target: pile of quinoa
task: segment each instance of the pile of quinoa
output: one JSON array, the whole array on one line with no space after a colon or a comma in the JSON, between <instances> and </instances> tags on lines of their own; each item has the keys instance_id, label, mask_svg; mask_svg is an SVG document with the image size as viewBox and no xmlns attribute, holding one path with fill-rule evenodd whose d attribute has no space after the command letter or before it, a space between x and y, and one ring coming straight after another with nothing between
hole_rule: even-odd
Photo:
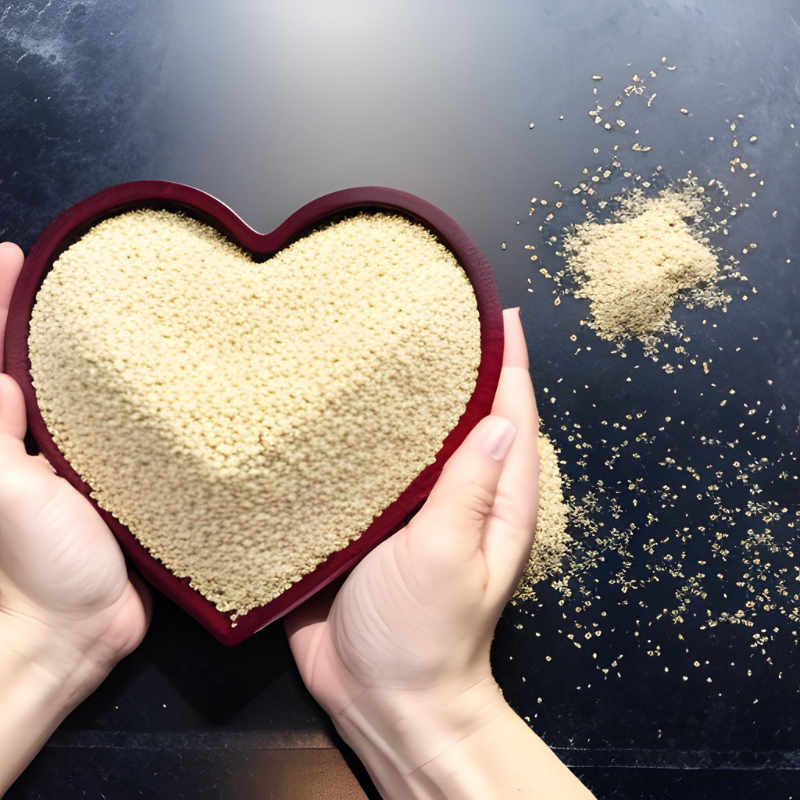
<instances>
[{"instance_id":1,"label":"pile of quinoa","mask_svg":"<svg viewBox=\"0 0 800 800\"><path fill-rule=\"evenodd\" d=\"M536 530L530 554L514 596L523 600L536 598L535 586L558 573L570 541L568 531L569 507L565 501L558 459L558 453L549 437L541 432L538 439L539 465L538 500Z\"/></svg>"},{"instance_id":2,"label":"pile of quinoa","mask_svg":"<svg viewBox=\"0 0 800 800\"><path fill-rule=\"evenodd\" d=\"M137 209L100 222L60 255L41 285L30 320L29 353L38 406L57 447L92 490L93 498L128 528L153 556L221 609L236 616L269 602L359 535L434 458L474 391L480 357L480 324L473 288L454 255L424 227L392 213L361 213L313 231L261 264L214 229L179 213Z\"/></svg>"},{"instance_id":3,"label":"pile of quinoa","mask_svg":"<svg viewBox=\"0 0 800 800\"><path fill-rule=\"evenodd\" d=\"M562 243L568 271L575 285L574 296L589 300L590 312L589 324L601 338L618 343L637 337L650 350L657 335L668 330L674 305L679 299L709 307L722 304L728 299L715 284L721 276L717 254L701 231L705 211L704 190L696 181L687 180L669 187L656 196L646 196L639 188L619 198L619 207L607 222L590 219L569 229Z\"/></svg>"}]
</instances>

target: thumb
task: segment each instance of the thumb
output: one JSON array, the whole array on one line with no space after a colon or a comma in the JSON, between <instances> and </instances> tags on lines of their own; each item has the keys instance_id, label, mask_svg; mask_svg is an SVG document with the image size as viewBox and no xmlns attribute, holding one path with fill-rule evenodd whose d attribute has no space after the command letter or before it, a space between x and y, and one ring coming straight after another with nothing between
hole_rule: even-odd
<instances>
[{"instance_id":1,"label":"thumb","mask_svg":"<svg viewBox=\"0 0 800 800\"><path fill-rule=\"evenodd\" d=\"M516 435L516 427L506 418L491 414L479 422L448 461L427 500L410 525L416 530L425 529L425 539L449 562L460 557L469 558L481 547L486 524L494 506L496 492L505 459Z\"/></svg>"},{"instance_id":2,"label":"thumb","mask_svg":"<svg viewBox=\"0 0 800 800\"><path fill-rule=\"evenodd\" d=\"M7 466L6 459L27 455L24 440L27 428L27 422L25 400L22 390L17 382L8 374L0 373L0 474ZM57 472L42 452L32 457L35 464L53 473Z\"/></svg>"}]
</instances>

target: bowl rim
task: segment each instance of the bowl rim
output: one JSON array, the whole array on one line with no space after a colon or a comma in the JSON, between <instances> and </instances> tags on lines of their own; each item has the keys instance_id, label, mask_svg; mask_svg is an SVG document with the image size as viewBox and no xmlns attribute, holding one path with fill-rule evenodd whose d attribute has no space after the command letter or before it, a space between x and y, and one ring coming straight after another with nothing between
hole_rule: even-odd
<instances>
[{"instance_id":1,"label":"bowl rim","mask_svg":"<svg viewBox=\"0 0 800 800\"><path fill-rule=\"evenodd\" d=\"M113 185L75 204L53 220L35 242L25 260L10 302L4 345L6 371L20 386L25 398L29 430L39 448L59 474L89 500L112 531L127 558L150 584L186 611L224 645L236 645L294 609L350 569L375 546L403 525L425 500L445 462L479 420L490 412L502 365L503 347L502 310L494 277L488 261L456 221L426 200L401 190L377 186L352 187L323 195L302 206L271 232L263 234L250 227L232 209L217 198L198 188L170 181L146 180ZM481 355L476 386L460 419L446 437L432 464L419 473L398 497L380 513L360 536L335 553L273 600L233 620L191 586L188 578L178 578L146 550L133 534L90 496L91 487L75 472L53 442L37 405L28 356L29 320L39 286L58 255L100 220L137 208L161 208L180 211L215 227L253 256L265 259L321 224L347 211L395 211L422 223L452 251L467 274L475 292L480 319Z\"/></svg>"}]
</instances>

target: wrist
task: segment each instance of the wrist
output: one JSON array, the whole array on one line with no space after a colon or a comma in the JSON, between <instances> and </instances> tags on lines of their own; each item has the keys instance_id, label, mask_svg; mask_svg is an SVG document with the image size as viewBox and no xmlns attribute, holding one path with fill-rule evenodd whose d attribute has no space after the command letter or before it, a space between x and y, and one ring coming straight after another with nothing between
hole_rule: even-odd
<instances>
[{"instance_id":1,"label":"wrist","mask_svg":"<svg viewBox=\"0 0 800 800\"><path fill-rule=\"evenodd\" d=\"M107 670L65 639L58 638L40 622L2 611L0 615L0 709L0 750L3 754L0 764L0 797L40 749L63 719L101 682Z\"/></svg>"},{"instance_id":2,"label":"wrist","mask_svg":"<svg viewBox=\"0 0 800 800\"><path fill-rule=\"evenodd\" d=\"M489 676L460 691L402 692L376 697L366 693L334 718L337 729L359 756L386 800L429 800L434 797L461 800L533 796L563 800L592 800L592 795L506 702L494 680Z\"/></svg>"},{"instance_id":3,"label":"wrist","mask_svg":"<svg viewBox=\"0 0 800 800\"><path fill-rule=\"evenodd\" d=\"M4 675L13 682L16 676L24 676L24 683L28 691L48 698L48 702L67 713L96 689L117 662L113 656L95 643L75 637L32 616L0 612L0 637Z\"/></svg>"},{"instance_id":4,"label":"wrist","mask_svg":"<svg viewBox=\"0 0 800 800\"><path fill-rule=\"evenodd\" d=\"M385 797L428 797L433 792L438 764L456 757L462 743L493 726L508 713L513 714L492 676L487 674L465 684L416 690L365 690L346 708L332 717L341 736L359 756Z\"/></svg>"}]
</instances>

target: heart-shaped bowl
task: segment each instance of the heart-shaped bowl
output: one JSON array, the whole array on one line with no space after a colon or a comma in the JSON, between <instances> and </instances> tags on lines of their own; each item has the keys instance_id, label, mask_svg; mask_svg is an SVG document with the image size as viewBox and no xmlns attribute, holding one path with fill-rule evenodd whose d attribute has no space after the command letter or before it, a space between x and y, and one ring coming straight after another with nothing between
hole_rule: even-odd
<instances>
[{"instance_id":1,"label":"heart-shaped bowl","mask_svg":"<svg viewBox=\"0 0 800 800\"><path fill-rule=\"evenodd\" d=\"M495 281L488 262L456 222L435 206L406 192L382 187L360 187L338 191L319 198L302 207L272 232L264 235L252 229L225 204L197 188L166 181L137 181L110 187L69 208L47 227L28 254L11 299L5 340L6 370L22 387L26 403L30 434L56 471L91 502L117 538L123 550L147 581L196 619L223 644L235 645L293 609L356 564L367 552L400 527L427 497L447 457L457 448L471 428L490 411L501 368L503 348L502 313ZM267 258L322 224L353 211L391 211L424 225L452 252L465 271L474 289L480 322L481 356L475 388L459 421L447 435L433 463L421 471L404 490L355 540L329 557L276 598L234 620L188 584L190 579L177 577L147 551L128 528L90 497L91 487L83 481L56 446L39 409L32 381L28 347L30 319L38 288L59 255L99 221L138 208L175 210L214 227L257 260Z\"/></svg>"}]
</instances>

